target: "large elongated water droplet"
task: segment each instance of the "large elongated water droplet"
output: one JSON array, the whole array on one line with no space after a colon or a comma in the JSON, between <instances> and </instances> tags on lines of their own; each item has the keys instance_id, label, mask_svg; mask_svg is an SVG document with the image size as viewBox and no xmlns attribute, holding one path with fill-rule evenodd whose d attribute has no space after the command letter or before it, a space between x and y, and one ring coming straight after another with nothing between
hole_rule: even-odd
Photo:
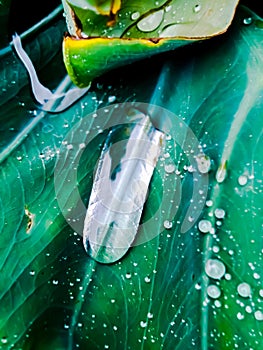
<instances>
[{"instance_id":1,"label":"large elongated water droplet","mask_svg":"<svg viewBox=\"0 0 263 350\"><path fill-rule=\"evenodd\" d=\"M153 13L144 18L137 23L137 27L140 31L145 32L151 32L157 29L160 25L163 19L164 11L165 10L160 10L158 11Z\"/></svg>"}]
</instances>

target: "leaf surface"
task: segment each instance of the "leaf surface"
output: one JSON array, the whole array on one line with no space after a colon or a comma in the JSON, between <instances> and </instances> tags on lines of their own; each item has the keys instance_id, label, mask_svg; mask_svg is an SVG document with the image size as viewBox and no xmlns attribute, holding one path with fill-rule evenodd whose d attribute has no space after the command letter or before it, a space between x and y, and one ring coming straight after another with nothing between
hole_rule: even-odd
<instances>
[{"instance_id":1,"label":"leaf surface","mask_svg":"<svg viewBox=\"0 0 263 350\"><path fill-rule=\"evenodd\" d=\"M38 120L18 146L11 148L1 163L0 208L0 263L1 278L0 289L0 340L3 349L72 349L76 348L151 349L203 349L262 348L263 317L262 272L262 101L263 82L262 20L250 11L240 8L231 30L221 38L217 38L199 45L134 64L134 70L120 69L95 81L89 93L68 110L57 115L37 115ZM116 102L150 102L166 109L179 118L199 140L206 157L196 158L196 162L190 164L191 142L174 121L166 141L164 152L158 163L151 186L142 221L143 224L156 215L157 220L150 226L143 225L138 237L156 234L154 238L130 249L123 259L112 265L97 264L85 254L81 238L72 227L73 219L81 225L85 213L73 211L78 204L77 188L84 204L88 201L96 162L113 116L105 111L104 119L96 116L96 109L108 105L114 98ZM203 209L198 221L182 233L182 222L192 220L187 211L192 200L197 207L200 202ZM207 176L210 186L193 195L193 180L198 172L198 182ZM58 159L65 164L58 187L53 183ZM77 183L71 183L69 174L74 170L73 164L78 166ZM218 279L218 269L211 271L211 258L217 268L224 266L224 275ZM204 233L200 220L210 221L210 233ZM210 160L209 172L199 172L204 160ZM127 121L127 115L118 113L115 122L121 124ZM177 172L167 172L167 165L173 163ZM55 79L55 75L50 73L50 79ZM18 103L14 98L8 103ZM85 149L79 158L83 144Z\"/></svg>"}]
</instances>

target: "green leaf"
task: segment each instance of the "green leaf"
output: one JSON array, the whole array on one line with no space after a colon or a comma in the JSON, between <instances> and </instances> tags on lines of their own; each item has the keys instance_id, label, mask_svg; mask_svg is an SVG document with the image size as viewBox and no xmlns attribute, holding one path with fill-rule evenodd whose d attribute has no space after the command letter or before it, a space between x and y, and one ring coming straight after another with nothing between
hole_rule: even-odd
<instances>
[{"instance_id":1,"label":"green leaf","mask_svg":"<svg viewBox=\"0 0 263 350\"><path fill-rule=\"evenodd\" d=\"M122 1L119 9L116 13L111 12L107 15L103 15L94 10L92 1L63 0L68 28L70 35L64 39L64 60L68 73L75 84L81 87L88 86L92 80L111 69L166 51L200 40L206 39L225 32L231 23L234 15L238 0L226 1L209 1L199 1L198 5L195 1L163 1L159 2L153 1Z\"/></svg>"},{"instance_id":2,"label":"green leaf","mask_svg":"<svg viewBox=\"0 0 263 350\"><path fill-rule=\"evenodd\" d=\"M104 349L223 349L244 348L261 349L263 345L262 248L262 101L263 82L262 20L248 10L240 8L230 31L223 36L167 54L123 68L102 77L94 82L89 93L67 111L59 114L48 114L36 109L33 118L29 89L23 91L27 97L24 107L28 114L29 123L16 135L19 142L6 144L1 154L0 199L0 272L0 342L2 349ZM159 161L152 182L142 221L146 223L157 212L157 220L144 232L139 230L138 241L142 235L155 238L131 248L122 260L114 264L104 265L95 262L85 254L81 237L72 230L73 219L81 224L85 213L73 211L79 205L77 189L86 205L91 189L94 169L113 114L104 112L104 119L96 117L96 109L109 105L113 98L118 102L150 102L166 109L191 130L200 142L205 154L196 159L196 163L189 163L192 148L186 135L172 119L170 134L175 136L174 140L168 136L163 156ZM198 222L183 233L182 223L193 219L186 213L192 200L197 207L206 203ZM46 79L53 84L61 78L56 75L62 56L56 56L47 71ZM208 196L202 191L193 196L195 173L200 181L205 178L209 179ZM57 160L66 162L57 188L54 183ZM128 119L127 114L115 113L115 123L124 124ZM77 183L67 181L77 163ZM209 160L210 166L209 174L199 171ZM175 164L176 173L167 172L167 164ZM204 233L207 220L211 224L210 233ZM17 98L12 98L7 104L17 106ZM85 143L86 148L79 159L79 151ZM221 266L227 272L219 279ZM13 110L11 117L16 118L17 109ZM77 138L76 144L68 142ZM159 207L166 209L158 212Z\"/></svg>"}]
</instances>

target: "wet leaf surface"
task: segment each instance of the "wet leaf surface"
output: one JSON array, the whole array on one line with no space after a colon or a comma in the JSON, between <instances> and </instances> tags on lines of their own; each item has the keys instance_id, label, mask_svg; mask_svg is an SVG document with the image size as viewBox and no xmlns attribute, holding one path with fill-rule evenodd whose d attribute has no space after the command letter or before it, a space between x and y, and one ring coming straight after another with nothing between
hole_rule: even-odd
<instances>
[{"instance_id":1,"label":"wet leaf surface","mask_svg":"<svg viewBox=\"0 0 263 350\"><path fill-rule=\"evenodd\" d=\"M24 90L28 123L17 131L18 145L3 142L0 173L0 274L0 344L3 349L160 349L234 349L261 349L263 326L262 249L262 99L263 81L262 20L250 11L240 8L231 29L224 36L133 64L130 69L120 68L94 81L90 91L79 102L63 113L49 114L36 109L32 118L32 102L28 88ZM113 102L151 102L170 111L197 137L204 152L191 163L191 144L184 133L178 132L178 123L172 124L165 148L156 168L143 215L142 224L156 215L157 219L151 226L143 226L137 237L156 237L132 248L119 262L109 265L96 263L86 255L81 238L73 228L73 219L81 224L84 213L71 217L78 204L77 189L84 204L88 201L95 168L112 114L105 112L104 118L97 118L95 111ZM184 218L191 224L192 218L187 211L191 202L203 207L200 218L182 233ZM62 56L56 56L47 68L47 81L58 86L60 79L55 75ZM55 187L54 179L58 158L66 163L59 187ZM199 181L207 177L209 186L198 193L193 192L195 175ZM71 164L77 164L77 183L65 182L73 168ZM120 113L115 123L124 124L128 117ZM17 98L12 98L8 103L10 107L19 104ZM16 107L9 118L18 118ZM170 135L180 138L180 148L176 139L172 139ZM69 133L77 143L70 143ZM78 150L85 147L80 159ZM7 123L2 112L3 127Z\"/></svg>"}]
</instances>

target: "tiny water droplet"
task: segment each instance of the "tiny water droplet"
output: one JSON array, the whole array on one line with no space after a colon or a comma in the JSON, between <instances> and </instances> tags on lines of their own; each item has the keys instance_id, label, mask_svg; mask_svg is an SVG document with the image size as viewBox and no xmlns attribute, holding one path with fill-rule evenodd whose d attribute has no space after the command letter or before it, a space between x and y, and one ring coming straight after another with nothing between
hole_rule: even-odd
<instances>
[{"instance_id":1,"label":"tiny water droplet","mask_svg":"<svg viewBox=\"0 0 263 350\"><path fill-rule=\"evenodd\" d=\"M131 18L132 20L136 20L140 17L140 13L137 11L131 14Z\"/></svg>"},{"instance_id":2,"label":"tiny water droplet","mask_svg":"<svg viewBox=\"0 0 263 350\"><path fill-rule=\"evenodd\" d=\"M219 208L215 209L215 210L214 214L217 219L223 219L225 217L225 213L224 209Z\"/></svg>"},{"instance_id":3,"label":"tiny water droplet","mask_svg":"<svg viewBox=\"0 0 263 350\"><path fill-rule=\"evenodd\" d=\"M205 266L205 271L208 276L214 279L221 279L224 275L226 271L225 265L220 261L217 259L208 259Z\"/></svg>"},{"instance_id":4,"label":"tiny water droplet","mask_svg":"<svg viewBox=\"0 0 263 350\"><path fill-rule=\"evenodd\" d=\"M211 167L211 162L210 157L204 154L200 154L196 157L197 167L199 171L199 172L204 174L208 172L210 172L209 171Z\"/></svg>"},{"instance_id":5,"label":"tiny water droplet","mask_svg":"<svg viewBox=\"0 0 263 350\"><path fill-rule=\"evenodd\" d=\"M147 326L147 322L143 321L141 321L140 324L141 327L144 328Z\"/></svg>"},{"instance_id":6,"label":"tiny water droplet","mask_svg":"<svg viewBox=\"0 0 263 350\"><path fill-rule=\"evenodd\" d=\"M201 285L198 283L195 284L195 289L197 290L201 290Z\"/></svg>"},{"instance_id":7,"label":"tiny water droplet","mask_svg":"<svg viewBox=\"0 0 263 350\"><path fill-rule=\"evenodd\" d=\"M214 285L209 285L207 288L207 293L211 298L216 299L220 297L221 293L221 291L218 286Z\"/></svg>"},{"instance_id":8,"label":"tiny water droplet","mask_svg":"<svg viewBox=\"0 0 263 350\"><path fill-rule=\"evenodd\" d=\"M108 99L108 103L112 103L116 101L116 96L109 96Z\"/></svg>"},{"instance_id":9,"label":"tiny water droplet","mask_svg":"<svg viewBox=\"0 0 263 350\"><path fill-rule=\"evenodd\" d=\"M147 315L147 318L152 319L153 318L153 314L149 312Z\"/></svg>"},{"instance_id":10,"label":"tiny water droplet","mask_svg":"<svg viewBox=\"0 0 263 350\"><path fill-rule=\"evenodd\" d=\"M174 172L175 170L175 165L171 163L170 164L166 164L164 167L166 173L170 174Z\"/></svg>"},{"instance_id":11,"label":"tiny water droplet","mask_svg":"<svg viewBox=\"0 0 263 350\"><path fill-rule=\"evenodd\" d=\"M244 315L240 312L237 313L237 318L240 320L244 319Z\"/></svg>"},{"instance_id":12,"label":"tiny water droplet","mask_svg":"<svg viewBox=\"0 0 263 350\"><path fill-rule=\"evenodd\" d=\"M200 4L196 4L193 9L194 12L196 13L200 12L201 8L201 5Z\"/></svg>"},{"instance_id":13,"label":"tiny water droplet","mask_svg":"<svg viewBox=\"0 0 263 350\"><path fill-rule=\"evenodd\" d=\"M263 312L259 310L257 310L254 314L256 320L261 321L263 321Z\"/></svg>"},{"instance_id":14,"label":"tiny water droplet","mask_svg":"<svg viewBox=\"0 0 263 350\"><path fill-rule=\"evenodd\" d=\"M238 294L242 297L246 298L251 296L251 288L249 284L245 282L244 282L240 284L239 284L237 288Z\"/></svg>"},{"instance_id":15,"label":"tiny water droplet","mask_svg":"<svg viewBox=\"0 0 263 350\"><path fill-rule=\"evenodd\" d=\"M245 186L247 184L248 180L247 176L245 175L240 175L238 179L238 182L240 186Z\"/></svg>"},{"instance_id":16,"label":"tiny water droplet","mask_svg":"<svg viewBox=\"0 0 263 350\"><path fill-rule=\"evenodd\" d=\"M35 274L35 271L33 270L32 270L28 273L32 276L36 275Z\"/></svg>"},{"instance_id":17,"label":"tiny water droplet","mask_svg":"<svg viewBox=\"0 0 263 350\"><path fill-rule=\"evenodd\" d=\"M131 273L126 273L125 277L128 279L132 278L131 277Z\"/></svg>"},{"instance_id":18,"label":"tiny water droplet","mask_svg":"<svg viewBox=\"0 0 263 350\"><path fill-rule=\"evenodd\" d=\"M251 25L253 21L252 17L247 17L243 19L243 24L249 26L247 25Z\"/></svg>"},{"instance_id":19,"label":"tiny water droplet","mask_svg":"<svg viewBox=\"0 0 263 350\"><path fill-rule=\"evenodd\" d=\"M58 280L54 280L52 281L53 285L58 285L59 281L58 283Z\"/></svg>"},{"instance_id":20,"label":"tiny water droplet","mask_svg":"<svg viewBox=\"0 0 263 350\"><path fill-rule=\"evenodd\" d=\"M144 278L144 280L146 283L150 283L151 279L147 276Z\"/></svg>"},{"instance_id":21,"label":"tiny water droplet","mask_svg":"<svg viewBox=\"0 0 263 350\"><path fill-rule=\"evenodd\" d=\"M206 220L200 220L198 224L198 228L200 232L205 233L209 233L212 229L212 225L210 221Z\"/></svg>"},{"instance_id":22,"label":"tiny water droplet","mask_svg":"<svg viewBox=\"0 0 263 350\"><path fill-rule=\"evenodd\" d=\"M1 342L3 344L7 344L8 341L6 337L2 337Z\"/></svg>"},{"instance_id":23,"label":"tiny water droplet","mask_svg":"<svg viewBox=\"0 0 263 350\"><path fill-rule=\"evenodd\" d=\"M172 223L171 221L167 220L165 220L163 224L165 229L171 229L173 224Z\"/></svg>"}]
</instances>

